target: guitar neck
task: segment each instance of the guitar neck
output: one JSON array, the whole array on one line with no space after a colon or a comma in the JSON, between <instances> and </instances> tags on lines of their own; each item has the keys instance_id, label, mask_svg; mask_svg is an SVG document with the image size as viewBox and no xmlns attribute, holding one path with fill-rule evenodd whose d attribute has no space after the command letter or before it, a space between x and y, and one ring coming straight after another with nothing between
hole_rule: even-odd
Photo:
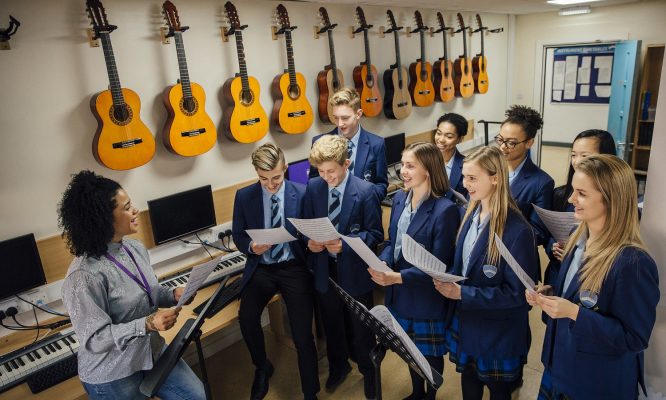
<instances>
[{"instance_id":1,"label":"guitar neck","mask_svg":"<svg viewBox=\"0 0 666 400\"><path fill-rule=\"evenodd\" d=\"M336 62L334 45L333 36L333 30L329 29L327 33L328 39L330 56L331 62L331 66L333 74L333 82L335 87L338 87L339 79L337 73L337 66Z\"/></svg>"},{"instance_id":2,"label":"guitar neck","mask_svg":"<svg viewBox=\"0 0 666 400\"><path fill-rule=\"evenodd\" d=\"M422 65L425 65L426 60L425 49L425 34L424 30L420 30L419 33L420 37L421 57L421 61Z\"/></svg>"},{"instance_id":3,"label":"guitar neck","mask_svg":"<svg viewBox=\"0 0 666 400\"><path fill-rule=\"evenodd\" d=\"M467 57L467 53L466 34L467 34L466 27L463 26L461 29L461 32L463 40L463 57L466 61Z\"/></svg>"},{"instance_id":4,"label":"guitar neck","mask_svg":"<svg viewBox=\"0 0 666 400\"><path fill-rule=\"evenodd\" d=\"M396 67L400 73L401 70L401 59L400 55L399 38L399 34L397 30L396 30L392 33L394 33L394 40L396 52Z\"/></svg>"},{"instance_id":5,"label":"guitar neck","mask_svg":"<svg viewBox=\"0 0 666 400\"><path fill-rule=\"evenodd\" d=\"M366 60L365 60L367 67L368 65L368 70L370 69L371 61L370 49L369 40L369 36L368 29L364 29L363 31L364 35L364 43Z\"/></svg>"},{"instance_id":6,"label":"guitar neck","mask_svg":"<svg viewBox=\"0 0 666 400\"><path fill-rule=\"evenodd\" d=\"M294 56L292 44L291 31L286 29L285 33L285 38L287 54L288 62L288 69L290 84L292 86L297 86L296 77L296 73L295 69Z\"/></svg>"},{"instance_id":7,"label":"guitar neck","mask_svg":"<svg viewBox=\"0 0 666 400\"><path fill-rule=\"evenodd\" d=\"M116 106L120 106L125 104L124 98L122 92L120 81L117 69L113 51L110 38L110 32L99 32L100 39L101 39L109 81L109 86L112 96L113 104Z\"/></svg>"},{"instance_id":8,"label":"guitar neck","mask_svg":"<svg viewBox=\"0 0 666 400\"><path fill-rule=\"evenodd\" d=\"M249 91L249 87L248 76L245 58L244 52L244 48L242 38L242 32L240 29L236 29L234 35L235 35L237 51L241 81L242 91Z\"/></svg>"},{"instance_id":9,"label":"guitar neck","mask_svg":"<svg viewBox=\"0 0 666 400\"><path fill-rule=\"evenodd\" d=\"M480 56L483 57L484 55L484 28L482 27L480 27L479 33L481 37L481 51Z\"/></svg>"},{"instance_id":10,"label":"guitar neck","mask_svg":"<svg viewBox=\"0 0 666 400\"><path fill-rule=\"evenodd\" d=\"M444 59L445 61L448 60L448 52L446 36L446 29L443 29L442 31L443 37L443 41Z\"/></svg>"},{"instance_id":11,"label":"guitar neck","mask_svg":"<svg viewBox=\"0 0 666 400\"><path fill-rule=\"evenodd\" d=\"M180 78L180 82L182 86L183 94L184 98L192 98L191 85L187 65L186 58L182 36L182 32L174 32L174 36L176 48L179 67Z\"/></svg>"}]
</instances>

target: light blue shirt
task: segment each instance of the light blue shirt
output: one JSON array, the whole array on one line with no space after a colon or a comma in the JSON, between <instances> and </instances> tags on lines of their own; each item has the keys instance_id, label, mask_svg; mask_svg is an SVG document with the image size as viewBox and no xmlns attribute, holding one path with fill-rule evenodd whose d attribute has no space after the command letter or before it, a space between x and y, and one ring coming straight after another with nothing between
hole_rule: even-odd
<instances>
[{"instance_id":1,"label":"light blue shirt","mask_svg":"<svg viewBox=\"0 0 666 400\"><path fill-rule=\"evenodd\" d=\"M274 195L271 193L262 186L262 198L264 214L264 228L268 229L272 228L271 223L272 202L271 197ZM279 260L273 260L270 255L271 251L270 249L263 253L261 257L261 264L271 264L285 261L295 258L291 253L290 248L288 243L284 243L284 250L282 255ZM275 194L278 199L281 217L281 225L285 226L284 200L285 196L285 184L283 183Z\"/></svg>"},{"instance_id":2,"label":"light blue shirt","mask_svg":"<svg viewBox=\"0 0 666 400\"><path fill-rule=\"evenodd\" d=\"M487 224L489 219L489 214L481 222L480 215L481 205L474 212L470 226L470 227L464 239L462 252L463 262L462 276L467 276L470 257L479 236Z\"/></svg>"},{"instance_id":3,"label":"light blue shirt","mask_svg":"<svg viewBox=\"0 0 666 400\"><path fill-rule=\"evenodd\" d=\"M394 250L394 262L397 261L401 252L402 244L402 235L406 233L412 221L418 210L425 200L429 198L429 194L421 198L414 209L412 209L412 205L413 191L410 190L405 201L405 206L399 218L397 227Z\"/></svg>"},{"instance_id":4,"label":"light blue shirt","mask_svg":"<svg viewBox=\"0 0 666 400\"><path fill-rule=\"evenodd\" d=\"M357 132L356 132L352 138L347 140L352 142L353 145L352 150L353 148L352 156L350 160L354 165L355 167L355 162L358 149L358 145L360 136L361 129L361 125L359 124ZM338 135L339 135L343 137L339 132L339 128L338 131Z\"/></svg>"},{"instance_id":5,"label":"light blue shirt","mask_svg":"<svg viewBox=\"0 0 666 400\"><path fill-rule=\"evenodd\" d=\"M510 171L509 174L509 181L510 185L511 185L515 178L520 172L524 165L526 161L529 156L529 153L524 159L518 166L514 171Z\"/></svg>"},{"instance_id":6,"label":"light blue shirt","mask_svg":"<svg viewBox=\"0 0 666 400\"><path fill-rule=\"evenodd\" d=\"M445 168L447 176L447 178L451 179L450 178L451 173L453 164L455 157L455 152L454 154L449 161L445 163Z\"/></svg>"},{"instance_id":7,"label":"light blue shirt","mask_svg":"<svg viewBox=\"0 0 666 400\"><path fill-rule=\"evenodd\" d=\"M566 275L565 280L563 285L562 296L564 296L573 279L576 274L580 269L584 260L584 254L586 246L587 235L581 235L581 236L576 244L576 249L574 252L573 257Z\"/></svg>"}]
</instances>

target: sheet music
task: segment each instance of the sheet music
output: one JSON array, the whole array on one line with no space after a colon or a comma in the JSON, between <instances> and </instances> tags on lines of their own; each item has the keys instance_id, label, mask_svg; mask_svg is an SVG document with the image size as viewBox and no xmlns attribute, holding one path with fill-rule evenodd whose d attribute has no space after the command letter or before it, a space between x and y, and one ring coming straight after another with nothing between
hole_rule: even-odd
<instances>
[{"instance_id":1,"label":"sheet music","mask_svg":"<svg viewBox=\"0 0 666 400\"><path fill-rule=\"evenodd\" d=\"M247 229L246 232L250 237L254 243L262 245L273 245L280 244L296 240L296 238L289 233L284 226L276 228L262 229Z\"/></svg>"},{"instance_id":2,"label":"sheet music","mask_svg":"<svg viewBox=\"0 0 666 400\"><path fill-rule=\"evenodd\" d=\"M321 218L307 219L287 218L299 232L313 240L321 243L324 242L341 238L341 235L336 230L330 221L326 216Z\"/></svg>"},{"instance_id":3,"label":"sheet music","mask_svg":"<svg viewBox=\"0 0 666 400\"><path fill-rule=\"evenodd\" d=\"M460 193L452 189L451 190L455 198L459 201L466 206L468 205L468 200Z\"/></svg>"},{"instance_id":4,"label":"sheet music","mask_svg":"<svg viewBox=\"0 0 666 400\"><path fill-rule=\"evenodd\" d=\"M403 256L407 261L438 281L445 282L458 282L467 278L446 273L447 266L433 255L426 250L407 234L402 234L402 252Z\"/></svg>"},{"instance_id":5,"label":"sheet music","mask_svg":"<svg viewBox=\"0 0 666 400\"><path fill-rule=\"evenodd\" d=\"M534 209L555 240L560 243L566 243L573 228L580 223L575 218L573 212L561 212L548 210L541 208L534 204L533 205Z\"/></svg>"},{"instance_id":6,"label":"sheet music","mask_svg":"<svg viewBox=\"0 0 666 400\"><path fill-rule=\"evenodd\" d=\"M368 266L374 270L381 272L393 272L384 262L380 260L372 250L368 248L364 241L359 237L347 237L349 236L341 236L342 240L346 242L361 258Z\"/></svg>"},{"instance_id":7,"label":"sheet music","mask_svg":"<svg viewBox=\"0 0 666 400\"><path fill-rule=\"evenodd\" d=\"M412 356L420 368L426 375L429 381L433 382L432 370L426 359L396 320L385 306L379 305L372 308L369 312L383 324L387 329L396 334Z\"/></svg>"},{"instance_id":8,"label":"sheet music","mask_svg":"<svg viewBox=\"0 0 666 400\"><path fill-rule=\"evenodd\" d=\"M506 261L509 266L527 289L530 293L535 293L535 283L515 259L510 252L506 247L499 236L495 232L495 245L498 250L500 254Z\"/></svg>"},{"instance_id":9,"label":"sheet music","mask_svg":"<svg viewBox=\"0 0 666 400\"><path fill-rule=\"evenodd\" d=\"M220 261L223 255L193 268L190 274L185 290L177 304L176 307L182 306L184 304L194 295Z\"/></svg>"}]
</instances>

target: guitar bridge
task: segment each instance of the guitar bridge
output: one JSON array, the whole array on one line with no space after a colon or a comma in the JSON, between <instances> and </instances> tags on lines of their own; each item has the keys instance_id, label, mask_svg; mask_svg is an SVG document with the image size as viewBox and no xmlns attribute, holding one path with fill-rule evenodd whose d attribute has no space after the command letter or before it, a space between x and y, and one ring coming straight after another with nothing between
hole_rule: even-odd
<instances>
[{"instance_id":1,"label":"guitar bridge","mask_svg":"<svg viewBox=\"0 0 666 400\"><path fill-rule=\"evenodd\" d=\"M368 103L376 103L378 100L378 98L374 97L370 98L367 98L366 101Z\"/></svg>"},{"instance_id":2,"label":"guitar bridge","mask_svg":"<svg viewBox=\"0 0 666 400\"><path fill-rule=\"evenodd\" d=\"M406 102L400 102L396 105L399 107L404 107L408 105L408 103Z\"/></svg>"},{"instance_id":3,"label":"guitar bridge","mask_svg":"<svg viewBox=\"0 0 666 400\"><path fill-rule=\"evenodd\" d=\"M260 122L260 118L256 117L258 118L254 118L240 121L240 125L243 126L251 126L255 124Z\"/></svg>"},{"instance_id":4,"label":"guitar bridge","mask_svg":"<svg viewBox=\"0 0 666 400\"><path fill-rule=\"evenodd\" d=\"M420 90L418 93L422 95L427 94L425 95L430 94L430 90Z\"/></svg>"},{"instance_id":5,"label":"guitar bridge","mask_svg":"<svg viewBox=\"0 0 666 400\"><path fill-rule=\"evenodd\" d=\"M288 113L287 115L291 118L295 118L300 117L305 115L307 113L303 110L299 111L297 111Z\"/></svg>"},{"instance_id":6,"label":"guitar bridge","mask_svg":"<svg viewBox=\"0 0 666 400\"><path fill-rule=\"evenodd\" d=\"M112 148L115 149L119 149L132 147L143 142L144 141L140 138L135 138L137 139L132 139L114 143L112 144Z\"/></svg>"},{"instance_id":7,"label":"guitar bridge","mask_svg":"<svg viewBox=\"0 0 666 400\"><path fill-rule=\"evenodd\" d=\"M205 128L202 128L193 130L187 131L185 131L181 132L181 136L184 137L193 137L197 136L206 132L206 130Z\"/></svg>"}]
</instances>

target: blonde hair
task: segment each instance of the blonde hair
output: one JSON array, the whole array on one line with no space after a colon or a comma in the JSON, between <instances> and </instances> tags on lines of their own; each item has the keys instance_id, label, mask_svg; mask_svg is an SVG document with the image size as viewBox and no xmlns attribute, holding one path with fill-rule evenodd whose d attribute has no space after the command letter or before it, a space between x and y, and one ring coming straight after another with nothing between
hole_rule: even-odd
<instances>
[{"instance_id":1,"label":"blonde hair","mask_svg":"<svg viewBox=\"0 0 666 400\"><path fill-rule=\"evenodd\" d=\"M346 105L352 108L354 112L358 111L360 108L360 99L359 95L356 90L348 87L343 87L334 93L329 99L329 106L335 106Z\"/></svg>"},{"instance_id":2,"label":"blonde hair","mask_svg":"<svg viewBox=\"0 0 666 400\"><path fill-rule=\"evenodd\" d=\"M428 173L431 192L434 197L443 197L448 191L450 186L445 170L445 165L442 154L435 144L424 142L417 142L409 145L403 150L403 154L408 151L412 153L417 160Z\"/></svg>"},{"instance_id":3,"label":"blonde hair","mask_svg":"<svg viewBox=\"0 0 666 400\"><path fill-rule=\"evenodd\" d=\"M309 161L311 165L315 167L327 161L336 161L340 166L344 164L348 157L348 140L338 135L324 135L314 143L309 155Z\"/></svg>"},{"instance_id":4,"label":"blonde hair","mask_svg":"<svg viewBox=\"0 0 666 400\"><path fill-rule=\"evenodd\" d=\"M605 225L600 234L593 242L587 242L585 253L585 261L580 273L580 289L598 293L616 258L623 248L630 246L644 250L644 245L640 236L637 201L637 189L634 175L630 166L624 161L615 155L590 155L576 165L576 174L584 174L592 180L596 189L601 193L603 202L606 208ZM570 236L564 251L567 255L571 252L582 235L588 233L588 225L584 220Z\"/></svg>"},{"instance_id":5,"label":"blonde hair","mask_svg":"<svg viewBox=\"0 0 666 400\"><path fill-rule=\"evenodd\" d=\"M267 143L262 145L253 152L251 156L252 163L256 170L270 171L282 164L283 168L286 169L286 164L283 152L279 147L271 143Z\"/></svg>"},{"instance_id":6,"label":"blonde hair","mask_svg":"<svg viewBox=\"0 0 666 400\"><path fill-rule=\"evenodd\" d=\"M495 244L495 233L501 238L503 235L506 222L510 208L514 209L519 216L523 217L511 195L508 177L508 165L506 160L499 148L486 146L478 149L469 155L464 159L464 163L474 163L486 171L488 175L497 177L497 183L494 191L491 195L490 203L489 230L487 253L487 259L490 264L497 264L499 260L500 256ZM472 217L476 207L480 205L480 201L470 200L462 222L461 228L468 219Z\"/></svg>"}]
</instances>

